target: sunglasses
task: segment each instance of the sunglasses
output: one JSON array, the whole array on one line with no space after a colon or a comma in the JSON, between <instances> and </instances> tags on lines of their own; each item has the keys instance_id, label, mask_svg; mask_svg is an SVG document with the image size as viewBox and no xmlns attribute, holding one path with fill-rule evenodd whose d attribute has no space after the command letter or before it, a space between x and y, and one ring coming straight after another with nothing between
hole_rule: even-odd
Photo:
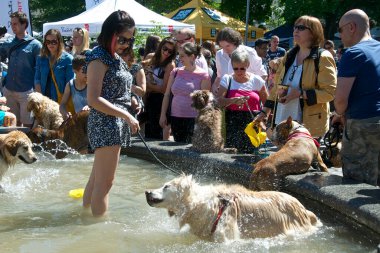
<instances>
[{"instance_id":1,"label":"sunglasses","mask_svg":"<svg viewBox=\"0 0 380 253\"><path fill-rule=\"evenodd\" d=\"M244 71L247 69L244 67L240 68L233 68L234 71L238 71L239 70Z\"/></svg>"},{"instance_id":2,"label":"sunglasses","mask_svg":"<svg viewBox=\"0 0 380 253\"><path fill-rule=\"evenodd\" d=\"M295 25L293 28L295 32L295 30L302 31L303 31L307 29L310 30L310 28L306 26L302 25Z\"/></svg>"},{"instance_id":3,"label":"sunglasses","mask_svg":"<svg viewBox=\"0 0 380 253\"><path fill-rule=\"evenodd\" d=\"M53 45L57 45L58 43L58 41L56 40L45 40L45 44L47 45L51 45L49 44Z\"/></svg>"},{"instance_id":4,"label":"sunglasses","mask_svg":"<svg viewBox=\"0 0 380 253\"><path fill-rule=\"evenodd\" d=\"M168 48L169 47L163 46L162 49L162 51L167 52L170 54L174 53L173 52L173 50Z\"/></svg>"},{"instance_id":5,"label":"sunglasses","mask_svg":"<svg viewBox=\"0 0 380 253\"><path fill-rule=\"evenodd\" d=\"M174 42L175 41L180 44L182 44L191 39L191 37L189 37L183 40L179 40L174 38Z\"/></svg>"},{"instance_id":6,"label":"sunglasses","mask_svg":"<svg viewBox=\"0 0 380 253\"><path fill-rule=\"evenodd\" d=\"M346 24L341 26L341 27L338 28L338 32L341 33L342 33L343 29L343 27L344 27L351 23L352 22L350 22L346 23Z\"/></svg>"},{"instance_id":7,"label":"sunglasses","mask_svg":"<svg viewBox=\"0 0 380 253\"><path fill-rule=\"evenodd\" d=\"M290 72L289 81L292 82L293 81L295 74L299 66L297 66L293 65L293 68L291 74Z\"/></svg>"},{"instance_id":8,"label":"sunglasses","mask_svg":"<svg viewBox=\"0 0 380 253\"><path fill-rule=\"evenodd\" d=\"M126 38L122 36L118 36L117 39L117 43L122 46L122 45L129 44L127 45L132 46L135 40L135 38L134 37L128 38Z\"/></svg>"}]
</instances>

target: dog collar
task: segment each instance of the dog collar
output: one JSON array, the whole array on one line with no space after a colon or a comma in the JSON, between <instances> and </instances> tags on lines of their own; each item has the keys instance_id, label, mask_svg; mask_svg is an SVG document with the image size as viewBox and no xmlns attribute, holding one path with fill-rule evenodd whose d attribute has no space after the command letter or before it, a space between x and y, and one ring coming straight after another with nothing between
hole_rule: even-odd
<instances>
[{"instance_id":1,"label":"dog collar","mask_svg":"<svg viewBox=\"0 0 380 253\"><path fill-rule=\"evenodd\" d=\"M220 220L221 216L228 205L229 204L228 200L224 199L225 198L220 198L221 204L219 208L219 211L217 216L214 222L211 230L211 234L213 234L216 230L218 224Z\"/></svg>"},{"instance_id":2,"label":"dog collar","mask_svg":"<svg viewBox=\"0 0 380 253\"><path fill-rule=\"evenodd\" d=\"M320 143L309 134L304 132L293 132L293 133L289 135L286 141L287 142L291 139L301 137L305 137L313 140L317 148L320 148Z\"/></svg>"}]
</instances>

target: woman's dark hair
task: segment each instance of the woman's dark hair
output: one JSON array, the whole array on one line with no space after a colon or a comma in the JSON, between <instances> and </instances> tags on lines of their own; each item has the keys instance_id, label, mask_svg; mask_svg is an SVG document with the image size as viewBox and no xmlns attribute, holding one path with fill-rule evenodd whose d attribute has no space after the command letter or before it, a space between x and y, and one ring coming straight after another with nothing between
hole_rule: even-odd
<instances>
[{"instance_id":1,"label":"woman's dark hair","mask_svg":"<svg viewBox=\"0 0 380 253\"><path fill-rule=\"evenodd\" d=\"M171 37L166 37L161 41L156 50L154 55L151 60L152 65L156 67L164 67L172 61L174 60L177 54L176 43ZM161 63L161 52L164 45L167 45L165 44L169 44L173 46L172 54Z\"/></svg>"},{"instance_id":2,"label":"woman's dark hair","mask_svg":"<svg viewBox=\"0 0 380 253\"><path fill-rule=\"evenodd\" d=\"M241 34L237 31L229 27L226 27L217 33L216 42L219 46L219 44L221 41L225 41L229 43L233 44L237 47L242 44L243 41L242 40Z\"/></svg>"},{"instance_id":3,"label":"woman's dark hair","mask_svg":"<svg viewBox=\"0 0 380 253\"><path fill-rule=\"evenodd\" d=\"M197 57L199 57L201 54L201 46L198 45L192 42L187 42L182 45L181 46L185 54L189 56L194 55Z\"/></svg>"},{"instance_id":4,"label":"woman's dark hair","mask_svg":"<svg viewBox=\"0 0 380 253\"><path fill-rule=\"evenodd\" d=\"M161 38L159 36L155 35L149 35L146 40L145 46L144 57L143 55L144 59L148 54L153 53L156 51L161 40Z\"/></svg>"},{"instance_id":5,"label":"woman's dark hair","mask_svg":"<svg viewBox=\"0 0 380 253\"><path fill-rule=\"evenodd\" d=\"M99 35L97 39L99 46L104 47L107 51L111 52L111 47L112 39L115 34L119 34L124 32L136 26L133 18L127 13L127 12L119 10L110 14L104 22L101 29L101 33Z\"/></svg>"},{"instance_id":6,"label":"woman's dark hair","mask_svg":"<svg viewBox=\"0 0 380 253\"><path fill-rule=\"evenodd\" d=\"M203 48L209 50L213 58L214 56L215 58L216 52L215 43L213 41L207 40L203 42L202 45Z\"/></svg>"}]
</instances>

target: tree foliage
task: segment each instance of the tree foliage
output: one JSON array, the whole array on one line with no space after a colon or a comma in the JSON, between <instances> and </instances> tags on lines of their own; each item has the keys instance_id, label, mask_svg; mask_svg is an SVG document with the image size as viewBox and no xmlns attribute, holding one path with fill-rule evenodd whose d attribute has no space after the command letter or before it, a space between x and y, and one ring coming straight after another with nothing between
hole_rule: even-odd
<instances>
[{"instance_id":1,"label":"tree foliage","mask_svg":"<svg viewBox=\"0 0 380 253\"><path fill-rule=\"evenodd\" d=\"M34 30L42 31L42 27L44 23L57 21L71 17L80 13L85 10L85 0L68 0L70 1L64 0L29 0L32 19L32 24Z\"/></svg>"},{"instance_id":2,"label":"tree foliage","mask_svg":"<svg viewBox=\"0 0 380 253\"><path fill-rule=\"evenodd\" d=\"M249 7L250 11L249 20L249 24L253 24L255 20L260 22L266 20L271 14L271 8L272 0L249 0ZM239 19L244 22L246 21L246 14L247 0L222 0L220 7L220 11L232 17Z\"/></svg>"},{"instance_id":3,"label":"tree foliage","mask_svg":"<svg viewBox=\"0 0 380 253\"><path fill-rule=\"evenodd\" d=\"M357 8L361 9L366 12L369 17L377 21L380 21L380 5L377 0L367 0L363 1L351 0L280 0L285 5L284 16L285 20L289 23L293 23L299 16L305 15L309 15L317 17L321 19L325 26L325 34L326 38L332 38L336 32L339 20L342 15L346 12L351 9Z\"/></svg>"}]
</instances>

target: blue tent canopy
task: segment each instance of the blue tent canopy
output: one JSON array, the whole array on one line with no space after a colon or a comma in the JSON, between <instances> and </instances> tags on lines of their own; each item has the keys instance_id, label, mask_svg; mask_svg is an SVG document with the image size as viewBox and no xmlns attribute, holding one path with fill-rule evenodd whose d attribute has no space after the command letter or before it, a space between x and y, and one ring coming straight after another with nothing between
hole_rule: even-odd
<instances>
[{"instance_id":1,"label":"blue tent canopy","mask_svg":"<svg viewBox=\"0 0 380 253\"><path fill-rule=\"evenodd\" d=\"M293 26L288 24L285 24L265 33L264 36L264 38L269 39L274 35L276 35L281 39L285 39L293 37Z\"/></svg>"}]
</instances>

